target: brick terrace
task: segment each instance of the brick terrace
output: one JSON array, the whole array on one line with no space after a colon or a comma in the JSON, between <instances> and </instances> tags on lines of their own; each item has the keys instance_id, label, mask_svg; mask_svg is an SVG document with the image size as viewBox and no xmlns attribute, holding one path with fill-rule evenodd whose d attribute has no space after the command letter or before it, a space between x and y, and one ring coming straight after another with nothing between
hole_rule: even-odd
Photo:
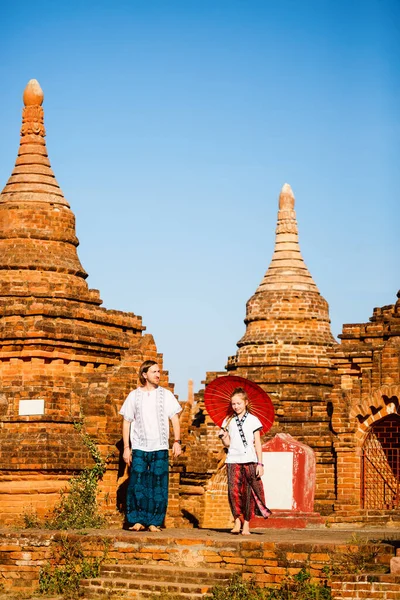
<instances>
[{"instance_id":1,"label":"brick terrace","mask_svg":"<svg viewBox=\"0 0 400 600\"><path fill-rule=\"evenodd\" d=\"M34 591L37 585L40 567L53 558L53 551L62 537L67 536L70 541L79 541L86 556L102 556L105 544L109 544L107 563L130 566L134 572L135 566L156 565L161 573L162 568L174 566L177 571L187 569L201 572L208 569L213 571L220 570L228 575L239 571L245 579L254 577L260 586L276 586L288 575L297 573L305 565L315 578L324 579L323 568L331 563L333 554L351 550L356 551L360 540L380 540L378 557L370 571L389 572L390 562L400 544L400 528L333 529L325 528L289 530L258 530L249 537L231 534L225 531L189 529L167 529L158 534L136 533L119 530L93 530L82 534L33 530L16 531L4 530L0 531L0 572L3 584L10 593ZM386 581L399 595L400 591L400 576L385 575ZM341 590L337 585L337 599L357 596L340 596ZM375 598L397 598L389 595ZM361 586L365 581L353 583Z\"/></svg>"}]
</instances>

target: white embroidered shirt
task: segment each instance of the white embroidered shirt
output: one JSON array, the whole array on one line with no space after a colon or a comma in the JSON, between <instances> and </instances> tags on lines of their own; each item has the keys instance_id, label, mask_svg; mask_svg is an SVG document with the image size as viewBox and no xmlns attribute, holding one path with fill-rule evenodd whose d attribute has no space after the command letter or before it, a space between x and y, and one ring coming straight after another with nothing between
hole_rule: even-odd
<instances>
[{"instance_id":1,"label":"white embroidered shirt","mask_svg":"<svg viewBox=\"0 0 400 600\"><path fill-rule=\"evenodd\" d=\"M129 394L121 408L120 413L127 421L131 422L130 434L130 438L132 449L137 449L145 451L153 451L157 450L168 449L169 445L169 419L183 410L173 394L168 390L159 386L158 388L149 392L142 388L138 388Z\"/></svg>"},{"instance_id":2,"label":"white embroidered shirt","mask_svg":"<svg viewBox=\"0 0 400 600\"><path fill-rule=\"evenodd\" d=\"M240 463L257 462L257 458L254 445L254 432L262 428L262 424L258 418L250 413L248 413L245 419L242 423L242 430L247 444L245 445L237 425L235 417L228 423L228 430L230 437L230 445L228 449L228 453L226 459L226 463ZM226 427L227 417L223 422L222 427Z\"/></svg>"}]
</instances>

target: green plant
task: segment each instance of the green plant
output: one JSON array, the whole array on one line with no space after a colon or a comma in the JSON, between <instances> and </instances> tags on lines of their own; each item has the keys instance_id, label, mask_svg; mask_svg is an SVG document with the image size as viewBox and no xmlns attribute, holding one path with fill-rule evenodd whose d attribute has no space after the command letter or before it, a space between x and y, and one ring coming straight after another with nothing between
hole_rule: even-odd
<instances>
[{"instance_id":1,"label":"green plant","mask_svg":"<svg viewBox=\"0 0 400 600\"><path fill-rule=\"evenodd\" d=\"M35 511L31 508L30 510L26 509L23 513L22 517L23 517L24 528L26 529L33 528L40 528L41 524L41 522Z\"/></svg>"},{"instance_id":2,"label":"green plant","mask_svg":"<svg viewBox=\"0 0 400 600\"><path fill-rule=\"evenodd\" d=\"M309 571L303 568L296 575L287 577L281 584L279 588L268 589L264 600L331 600L331 591L326 581L324 584L312 581Z\"/></svg>"},{"instance_id":3,"label":"green plant","mask_svg":"<svg viewBox=\"0 0 400 600\"><path fill-rule=\"evenodd\" d=\"M40 528L65 530L72 529L99 528L106 524L106 519L98 512L97 498L98 482L103 478L109 456L104 459L101 455L95 443L84 431L82 423L75 423L75 427L81 435L83 442L89 450L94 460L93 467L85 469L80 473L69 480L68 487L61 491L61 499L44 521L40 520L36 513L32 509L24 511L23 520L24 528Z\"/></svg>"},{"instance_id":4,"label":"green plant","mask_svg":"<svg viewBox=\"0 0 400 600\"><path fill-rule=\"evenodd\" d=\"M275 588L262 588L258 587L254 579L243 581L239 574L235 574L231 579L227 586L216 586L211 590L211 594L204 597L209 600L331 600L331 594L330 589L327 583L323 584L311 581L311 575L306 569L302 569L298 574L286 577L279 587Z\"/></svg>"},{"instance_id":5,"label":"green plant","mask_svg":"<svg viewBox=\"0 0 400 600\"><path fill-rule=\"evenodd\" d=\"M39 592L42 594L63 594L65 598L78 598L80 589L80 580L85 579L98 577L101 565L107 557L108 549L109 544L104 544L103 556L92 558L85 558L81 543L78 541L74 541L65 536L60 539L59 545L53 554L52 561L47 563L41 568L39 576Z\"/></svg>"},{"instance_id":6,"label":"green plant","mask_svg":"<svg viewBox=\"0 0 400 600\"><path fill-rule=\"evenodd\" d=\"M69 482L69 487L61 492L61 499L47 519L44 526L48 529L73 529L98 528L105 524L105 518L98 512L97 495L98 483L102 478L106 469L106 464L107 460L103 459L95 443L82 429L81 423L74 426L81 432L83 442L89 450L93 458L95 463L93 467L84 469L81 473L76 476L71 478Z\"/></svg>"},{"instance_id":7,"label":"green plant","mask_svg":"<svg viewBox=\"0 0 400 600\"><path fill-rule=\"evenodd\" d=\"M357 574L364 573L372 568L375 571L379 570L379 566L376 563L376 559L379 553L379 541L374 541L367 539L363 539L354 534L348 542L344 551L337 551L332 556L331 563L327 570L330 576L344 573ZM384 565L382 568L385 569Z\"/></svg>"},{"instance_id":8,"label":"green plant","mask_svg":"<svg viewBox=\"0 0 400 600\"><path fill-rule=\"evenodd\" d=\"M257 585L254 579L243 581L240 574L234 574L231 578L227 586L216 585L211 591L211 595L204 596L207 600L262 600L266 599L265 590L257 586Z\"/></svg>"}]
</instances>

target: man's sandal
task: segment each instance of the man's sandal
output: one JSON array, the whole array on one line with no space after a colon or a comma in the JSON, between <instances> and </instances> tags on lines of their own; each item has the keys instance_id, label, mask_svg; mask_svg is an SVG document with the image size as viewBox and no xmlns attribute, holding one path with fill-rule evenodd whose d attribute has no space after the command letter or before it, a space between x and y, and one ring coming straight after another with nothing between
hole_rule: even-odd
<instances>
[{"instance_id":1,"label":"man's sandal","mask_svg":"<svg viewBox=\"0 0 400 600\"><path fill-rule=\"evenodd\" d=\"M146 528L142 525L143 524L137 523L130 527L129 526L129 530L132 531L142 531Z\"/></svg>"}]
</instances>

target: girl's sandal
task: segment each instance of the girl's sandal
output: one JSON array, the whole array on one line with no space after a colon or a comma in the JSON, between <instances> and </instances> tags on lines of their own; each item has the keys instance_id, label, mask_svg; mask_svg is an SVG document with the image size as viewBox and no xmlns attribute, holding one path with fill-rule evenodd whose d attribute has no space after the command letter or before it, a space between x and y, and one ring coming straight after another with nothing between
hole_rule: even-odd
<instances>
[{"instance_id":1,"label":"girl's sandal","mask_svg":"<svg viewBox=\"0 0 400 600\"><path fill-rule=\"evenodd\" d=\"M157 526L153 525L150 525L148 528L149 531L152 532L161 532L161 528Z\"/></svg>"}]
</instances>

